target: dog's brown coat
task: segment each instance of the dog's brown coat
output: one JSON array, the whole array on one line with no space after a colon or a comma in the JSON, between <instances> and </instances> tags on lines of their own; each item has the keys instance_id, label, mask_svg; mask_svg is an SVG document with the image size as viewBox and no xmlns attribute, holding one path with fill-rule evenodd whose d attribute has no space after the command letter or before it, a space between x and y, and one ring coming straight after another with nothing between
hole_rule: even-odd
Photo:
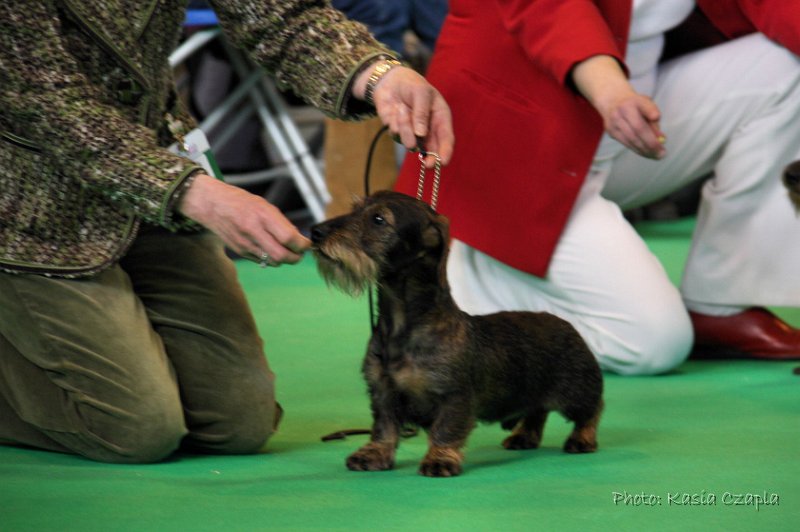
<instances>
[{"instance_id":1,"label":"dog's brown coat","mask_svg":"<svg viewBox=\"0 0 800 532\"><path fill-rule=\"evenodd\" d=\"M591 452L597 448L596 430L602 408L602 377L598 364L577 331L568 322L548 313L504 312L483 316L471 316L458 309L450 294L445 268L448 246L448 221L422 202L395 192L378 192L357 205L351 213L314 226L312 234L320 270L327 281L355 295L374 283L378 288L378 321L369 343L363 370L369 389L374 420L371 441L347 458L347 466L354 470L384 470L392 467L402 425L415 424L428 430L429 449L419 468L426 476L452 476L462 472L462 448L476 421L499 422L513 433L502 443L508 449L538 448L548 411L557 410L576 425L563 447L568 452Z\"/></svg>"}]
</instances>

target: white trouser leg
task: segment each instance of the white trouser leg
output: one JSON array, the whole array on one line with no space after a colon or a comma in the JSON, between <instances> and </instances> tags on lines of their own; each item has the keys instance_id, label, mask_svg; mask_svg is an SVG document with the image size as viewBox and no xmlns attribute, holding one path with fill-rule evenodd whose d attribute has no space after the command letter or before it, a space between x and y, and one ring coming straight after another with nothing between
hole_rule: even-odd
<instances>
[{"instance_id":1,"label":"white trouser leg","mask_svg":"<svg viewBox=\"0 0 800 532\"><path fill-rule=\"evenodd\" d=\"M549 311L572 322L586 340L603 368L625 374L659 373L682 363L692 344L691 326L679 294L669 281L661 265L622 216L617 205L599 196L598 191L609 177L602 194L627 209L645 204L680 188L714 170L715 176L705 186L693 246L684 276L682 291L686 299L713 305L770 305L793 306L800 304L800 277L795 274L800 258L800 222L780 184L780 175L785 164L800 157L800 64L796 57L757 34L670 62L661 69L655 99L662 112L661 126L667 135L669 155L661 161L647 160L627 151L612 160L597 164L588 178L555 253L546 279L537 278L509 267L460 242L455 242L447 268L454 297L464 310L476 314L508 309Z\"/></svg>"},{"instance_id":2,"label":"white trouser leg","mask_svg":"<svg viewBox=\"0 0 800 532\"><path fill-rule=\"evenodd\" d=\"M781 183L782 170L787 163L800 158L800 60L785 49L776 45L759 33L669 62L661 68L654 98L662 112L661 126L667 136L668 155L661 161L647 160L627 151L616 158L603 194L625 208L641 205L667 194L712 171L715 175L704 186L693 244L683 277L681 291L690 309L693 303L750 306L800 306L800 219L795 212Z\"/></svg>"},{"instance_id":3,"label":"white trouser leg","mask_svg":"<svg viewBox=\"0 0 800 532\"><path fill-rule=\"evenodd\" d=\"M557 247L546 279L538 278L510 267L458 241L453 242L448 268L448 276L455 301L466 311L473 314L483 314L503 310L547 311L570 321L582 335L604 369L623 374L651 374L665 372L680 364L687 356L693 340L691 326L677 289L670 282L662 266L623 217L618 206L600 196L599 191L608 171L597 168L589 177Z\"/></svg>"}]
</instances>

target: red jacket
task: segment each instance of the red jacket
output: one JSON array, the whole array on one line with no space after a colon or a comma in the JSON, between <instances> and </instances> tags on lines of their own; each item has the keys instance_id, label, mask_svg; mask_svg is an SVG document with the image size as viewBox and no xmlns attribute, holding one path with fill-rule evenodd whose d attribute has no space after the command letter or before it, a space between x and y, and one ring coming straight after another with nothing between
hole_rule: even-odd
<instances>
[{"instance_id":1,"label":"red jacket","mask_svg":"<svg viewBox=\"0 0 800 532\"><path fill-rule=\"evenodd\" d=\"M544 277L551 257L591 163L603 131L602 120L590 104L570 86L569 73L575 64L596 54L609 54L623 61L629 28L632 2L610 0L450 0L450 12L441 31L427 77L441 91L452 109L457 146L451 163L443 169L438 209L451 220L451 235L513 267ZM794 0L698 0L699 5L722 33L731 38L758 30L795 51L800 52L800 9ZM415 195L420 165L416 157L408 157L401 171L396 189Z\"/></svg>"}]
</instances>

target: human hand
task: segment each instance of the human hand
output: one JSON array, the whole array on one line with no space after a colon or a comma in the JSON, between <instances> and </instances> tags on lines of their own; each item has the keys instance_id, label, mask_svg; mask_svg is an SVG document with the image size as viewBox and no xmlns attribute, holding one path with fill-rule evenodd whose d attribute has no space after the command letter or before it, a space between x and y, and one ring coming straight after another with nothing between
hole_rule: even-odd
<instances>
[{"instance_id":1,"label":"human hand","mask_svg":"<svg viewBox=\"0 0 800 532\"><path fill-rule=\"evenodd\" d=\"M657 106L650 98L634 92L619 95L603 105L598 110L603 118L605 130L615 139L641 156L653 159L662 159L666 154L665 146L666 137L659 127L660 112Z\"/></svg>"},{"instance_id":2,"label":"human hand","mask_svg":"<svg viewBox=\"0 0 800 532\"><path fill-rule=\"evenodd\" d=\"M425 150L439 154L445 166L452 157L454 141L451 112L442 95L419 74L411 68L397 66L385 74L379 81L373 93L373 97L378 115L384 124L388 126L391 133L400 139L401 143L410 150L417 150L417 137L425 139ZM355 81L352 94L363 99L366 84L374 68L368 67ZM434 166L434 156L427 156L425 165L430 168Z\"/></svg>"},{"instance_id":3,"label":"human hand","mask_svg":"<svg viewBox=\"0 0 800 532\"><path fill-rule=\"evenodd\" d=\"M648 97L636 92L628 81L621 67L613 57L601 55L591 57L575 66L572 72L573 79L578 89L601 115L607 133L627 147L643 157L659 159L667 155L664 146L666 137L659 127L660 111L655 103Z\"/></svg>"},{"instance_id":4,"label":"human hand","mask_svg":"<svg viewBox=\"0 0 800 532\"><path fill-rule=\"evenodd\" d=\"M283 214L274 206L261 197L250 193L238 187L226 184L205 174L195 176L194 181L181 199L178 208L181 213L199 223L219 236L227 246L237 254L255 261L262 261L263 254L267 253L269 265L277 266L281 264L298 262L311 244Z\"/></svg>"}]
</instances>

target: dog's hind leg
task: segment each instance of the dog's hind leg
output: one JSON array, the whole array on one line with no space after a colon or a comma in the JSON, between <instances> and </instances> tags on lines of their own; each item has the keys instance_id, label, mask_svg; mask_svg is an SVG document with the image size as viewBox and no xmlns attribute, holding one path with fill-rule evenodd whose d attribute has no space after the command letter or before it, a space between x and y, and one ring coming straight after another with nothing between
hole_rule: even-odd
<instances>
[{"instance_id":1,"label":"dog's hind leg","mask_svg":"<svg viewBox=\"0 0 800 532\"><path fill-rule=\"evenodd\" d=\"M571 415L567 412L564 413L566 417L574 421L575 425L574 429L565 442L563 449L568 453L585 453L597 451L597 428L603 405L600 400L594 413L586 415Z\"/></svg>"},{"instance_id":2,"label":"dog's hind leg","mask_svg":"<svg viewBox=\"0 0 800 532\"><path fill-rule=\"evenodd\" d=\"M517 450L536 449L540 445L545 422L548 415L548 411L541 409L537 409L520 420L514 428L511 435L506 438L502 443L503 447L510 450Z\"/></svg>"}]
</instances>

